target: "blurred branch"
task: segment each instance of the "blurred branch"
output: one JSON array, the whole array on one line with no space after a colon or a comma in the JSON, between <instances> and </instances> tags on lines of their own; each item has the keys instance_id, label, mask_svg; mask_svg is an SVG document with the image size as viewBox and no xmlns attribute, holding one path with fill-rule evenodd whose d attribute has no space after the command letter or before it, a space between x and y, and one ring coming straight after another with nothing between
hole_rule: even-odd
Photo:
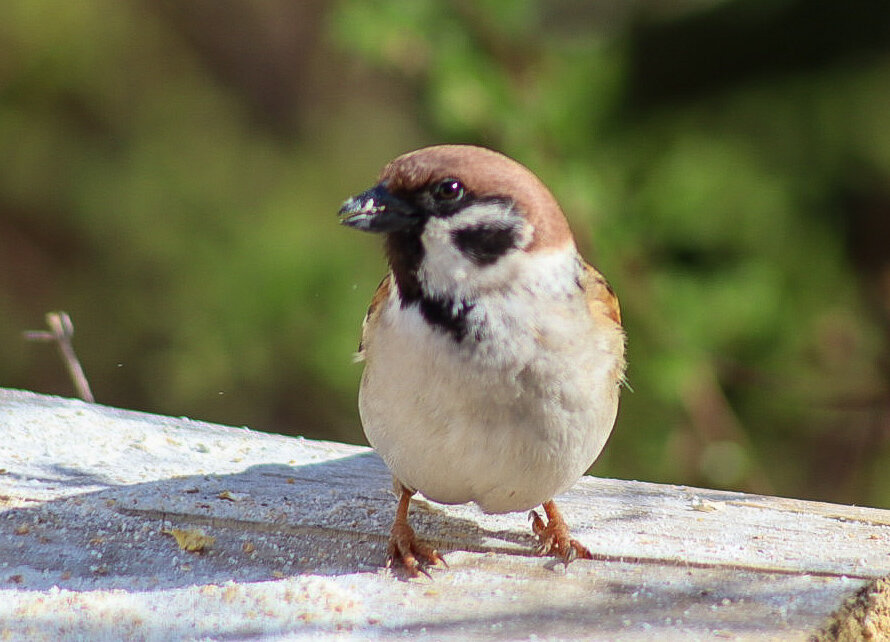
<instances>
[{"instance_id":1,"label":"blurred branch","mask_svg":"<svg viewBox=\"0 0 890 642\"><path fill-rule=\"evenodd\" d=\"M701 443L705 445L724 441L739 444L748 453L754 452L753 446L743 425L736 415L717 377L712 364L703 364L697 376L693 378L682 394L682 402L691 421L691 425ZM753 492L763 494L774 494L775 492L768 475L760 463L752 459L749 463L749 469L744 478L745 485Z\"/></svg>"},{"instance_id":2,"label":"blurred branch","mask_svg":"<svg viewBox=\"0 0 890 642\"><path fill-rule=\"evenodd\" d=\"M46 321L51 331L27 331L23 333L24 340L38 342L55 342L74 385L78 396L85 401L94 403L95 401L84 372L74 350L72 342L74 328L70 316L64 311L51 312L46 315Z\"/></svg>"},{"instance_id":3,"label":"blurred branch","mask_svg":"<svg viewBox=\"0 0 890 642\"><path fill-rule=\"evenodd\" d=\"M452 3L451 8L459 18L465 31L474 41L479 50L491 57L514 80L520 79L524 73L542 54L538 42L530 39L517 39L502 32L497 22L490 19L477 3L464 0L460 0Z\"/></svg>"}]
</instances>

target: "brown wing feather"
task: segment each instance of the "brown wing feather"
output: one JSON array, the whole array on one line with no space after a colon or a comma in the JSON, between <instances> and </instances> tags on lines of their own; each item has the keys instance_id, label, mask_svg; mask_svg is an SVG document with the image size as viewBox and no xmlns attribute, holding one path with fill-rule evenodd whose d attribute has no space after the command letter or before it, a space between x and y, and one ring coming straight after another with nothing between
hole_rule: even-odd
<instances>
[{"instance_id":1,"label":"brown wing feather","mask_svg":"<svg viewBox=\"0 0 890 642\"><path fill-rule=\"evenodd\" d=\"M356 360L361 361L364 357L364 349L369 326L373 325L373 319L379 314L381 303L385 301L389 295L391 287L391 273L388 273L380 282L372 298L363 321L361 337L356 355Z\"/></svg>"},{"instance_id":2,"label":"brown wing feather","mask_svg":"<svg viewBox=\"0 0 890 642\"><path fill-rule=\"evenodd\" d=\"M621 314L618 299L611 287L599 271L588 263L584 262L585 271L582 286L585 291L588 307L592 315L604 315L613 320L616 324L621 325Z\"/></svg>"},{"instance_id":3,"label":"brown wing feather","mask_svg":"<svg viewBox=\"0 0 890 642\"><path fill-rule=\"evenodd\" d=\"M585 271L582 279L582 283L591 317L595 324L614 322L617 327L614 348L620 355L615 367L614 374L616 383L630 388L625 375L626 362L624 357L625 343L625 337L621 324L621 314L618 299L611 287L603 276L592 266L584 262Z\"/></svg>"}]
</instances>

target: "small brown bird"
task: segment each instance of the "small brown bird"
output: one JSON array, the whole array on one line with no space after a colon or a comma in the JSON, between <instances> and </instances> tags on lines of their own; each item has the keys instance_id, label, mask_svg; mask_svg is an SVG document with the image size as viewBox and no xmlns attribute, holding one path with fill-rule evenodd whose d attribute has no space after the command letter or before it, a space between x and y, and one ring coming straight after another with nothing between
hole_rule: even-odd
<instances>
[{"instance_id":1,"label":"small brown bird","mask_svg":"<svg viewBox=\"0 0 890 642\"><path fill-rule=\"evenodd\" d=\"M359 395L359 409L366 437L393 473L401 494L389 542L389 561L403 564L411 576L443 561L436 549L417 541L407 519L410 497L416 492L444 505L473 502L489 513L521 512L542 504L548 521L531 511L532 529L539 539L538 554L552 554L567 562L577 557L591 558L589 550L572 537L552 498L574 484L599 455L614 426L625 367L625 341L617 298L601 274L581 258L564 215L547 187L530 170L500 153L473 146L442 144L403 155L386 165L376 186L346 201L340 211L341 223L360 230L383 234L390 271L377 289L364 321L358 357L365 362Z\"/></svg>"}]
</instances>

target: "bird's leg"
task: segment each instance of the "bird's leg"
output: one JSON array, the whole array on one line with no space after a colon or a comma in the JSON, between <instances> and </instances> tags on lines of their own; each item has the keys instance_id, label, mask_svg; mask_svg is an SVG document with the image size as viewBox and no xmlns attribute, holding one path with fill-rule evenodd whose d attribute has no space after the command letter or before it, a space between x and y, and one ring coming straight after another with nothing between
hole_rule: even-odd
<instances>
[{"instance_id":1,"label":"bird's leg","mask_svg":"<svg viewBox=\"0 0 890 642\"><path fill-rule=\"evenodd\" d=\"M407 519L410 501L414 492L399 483L400 496L395 518L390 534L387 567L400 563L411 577L416 577L421 573L430 576L422 565L434 565L445 564L444 560L435 549L416 540L414 531L409 524Z\"/></svg>"},{"instance_id":2,"label":"bird's leg","mask_svg":"<svg viewBox=\"0 0 890 642\"><path fill-rule=\"evenodd\" d=\"M553 555L562 559L566 565L575 559L593 559L592 554L584 545L570 537L568 526L553 500L542 503L548 520L546 524L536 511L531 511L529 515L532 523L532 528L540 543L534 552L538 555Z\"/></svg>"}]
</instances>

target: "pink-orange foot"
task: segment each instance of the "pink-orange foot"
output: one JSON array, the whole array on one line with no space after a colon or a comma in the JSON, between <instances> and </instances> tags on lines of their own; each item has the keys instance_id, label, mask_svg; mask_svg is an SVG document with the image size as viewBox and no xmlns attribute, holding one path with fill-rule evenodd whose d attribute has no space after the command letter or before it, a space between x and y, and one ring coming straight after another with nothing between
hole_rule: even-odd
<instances>
[{"instance_id":1,"label":"pink-orange foot","mask_svg":"<svg viewBox=\"0 0 890 642\"><path fill-rule=\"evenodd\" d=\"M570 537L569 529L567 524L558 510L554 502L550 500L542 504L548 520L546 524L536 511L531 511L529 515L532 523L532 530L538 538L540 543L535 552L538 556L551 555L559 558L566 564L576 559L593 559L592 554L583 544Z\"/></svg>"},{"instance_id":2,"label":"pink-orange foot","mask_svg":"<svg viewBox=\"0 0 890 642\"><path fill-rule=\"evenodd\" d=\"M388 550L387 567L396 566L402 566L409 577L417 577L421 573L430 576L424 567L428 566L448 565L435 549L417 540L414 532L407 520L408 508L413 492L402 486L399 503L390 536Z\"/></svg>"}]
</instances>

